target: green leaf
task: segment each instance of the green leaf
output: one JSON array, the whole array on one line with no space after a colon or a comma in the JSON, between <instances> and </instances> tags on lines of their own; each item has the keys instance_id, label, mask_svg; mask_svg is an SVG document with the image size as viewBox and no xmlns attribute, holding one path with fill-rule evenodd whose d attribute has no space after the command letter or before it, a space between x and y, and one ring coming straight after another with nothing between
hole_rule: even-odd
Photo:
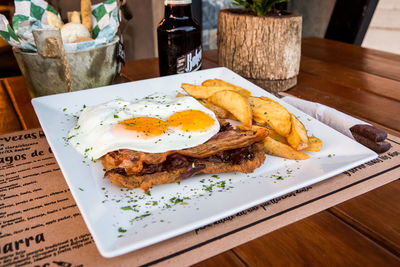
<instances>
[{"instance_id":1,"label":"green leaf","mask_svg":"<svg viewBox=\"0 0 400 267\"><path fill-rule=\"evenodd\" d=\"M286 2L289 0L246 0L248 1L240 0L233 0L232 4L238 6L242 6L246 8L249 8L252 12L258 16L266 16L273 9L276 4L284 2Z\"/></svg>"},{"instance_id":2,"label":"green leaf","mask_svg":"<svg viewBox=\"0 0 400 267\"><path fill-rule=\"evenodd\" d=\"M121 227L119 227L118 230L118 232L123 233L127 232L127 230Z\"/></svg>"}]
</instances>

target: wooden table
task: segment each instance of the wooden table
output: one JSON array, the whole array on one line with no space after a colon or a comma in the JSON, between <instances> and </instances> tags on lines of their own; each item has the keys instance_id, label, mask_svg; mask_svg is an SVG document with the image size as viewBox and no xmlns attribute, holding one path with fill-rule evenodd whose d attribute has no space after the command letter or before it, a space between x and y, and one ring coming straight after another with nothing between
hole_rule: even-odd
<instances>
[{"instance_id":1,"label":"wooden table","mask_svg":"<svg viewBox=\"0 0 400 267\"><path fill-rule=\"evenodd\" d=\"M320 266L324 265L345 266L349 265L372 266L400 266L400 181L397 180L386 185L256 239L197 264L197 266L252 266L271 265L275 266L292 265ZM400 136L400 55L386 53L328 40L312 38L303 39L301 67L297 86L287 92L301 98L322 103L352 115L369 121L395 135ZM0 134L40 126L33 112L26 86L22 76L0 80ZM158 76L158 59L147 59L127 63L123 70L123 76L130 80L138 80ZM208 51L204 53L203 68L217 67L217 51Z\"/></svg>"}]
</instances>

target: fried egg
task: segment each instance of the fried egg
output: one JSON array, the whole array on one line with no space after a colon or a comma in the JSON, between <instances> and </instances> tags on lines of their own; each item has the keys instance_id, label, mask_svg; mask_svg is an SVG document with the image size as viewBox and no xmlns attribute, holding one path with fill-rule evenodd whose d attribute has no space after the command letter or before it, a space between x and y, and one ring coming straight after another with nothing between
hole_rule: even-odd
<instances>
[{"instance_id":1,"label":"fried egg","mask_svg":"<svg viewBox=\"0 0 400 267\"><path fill-rule=\"evenodd\" d=\"M154 94L135 102L119 100L113 100L109 102L85 108L82 112L76 125L70 130L68 138L70 143L81 153L90 159L97 159L109 152L121 149L128 149L152 153L160 153L172 150L178 150L197 146L206 142L219 131L220 125L214 113L189 96L177 97L159 94Z\"/></svg>"}]
</instances>

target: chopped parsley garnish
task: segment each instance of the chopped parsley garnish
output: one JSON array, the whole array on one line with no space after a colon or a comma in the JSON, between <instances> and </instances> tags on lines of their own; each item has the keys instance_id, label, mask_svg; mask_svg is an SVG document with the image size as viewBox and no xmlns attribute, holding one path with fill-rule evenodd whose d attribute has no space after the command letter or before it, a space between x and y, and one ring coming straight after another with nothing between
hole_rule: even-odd
<instances>
[{"instance_id":1,"label":"chopped parsley garnish","mask_svg":"<svg viewBox=\"0 0 400 267\"><path fill-rule=\"evenodd\" d=\"M65 138L65 141L68 141L73 138L77 136L76 135L72 135L67 138Z\"/></svg>"},{"instance_id":2,"label":"chopped parsley garnish","mask_svg":"<svg viewBox=\"0 0 400 267\"><path fill-rule=\"evenodd\" d=\"M123 227L119 227L118 230L118 232L123 233L127 232L127 230L122 228Z\"/></svg>"},{"instance_id":3,"label":"chopped parsley garnish","mask_svg":"<svg viewBox=\"0 0 400 267\"><path fill-rule=\"evenodd\" d=\"M129 221L131 222L143 219L144 218L151 215L152 214L147 211L147 213L137 216Z\"/></svg>"}]
</instances>

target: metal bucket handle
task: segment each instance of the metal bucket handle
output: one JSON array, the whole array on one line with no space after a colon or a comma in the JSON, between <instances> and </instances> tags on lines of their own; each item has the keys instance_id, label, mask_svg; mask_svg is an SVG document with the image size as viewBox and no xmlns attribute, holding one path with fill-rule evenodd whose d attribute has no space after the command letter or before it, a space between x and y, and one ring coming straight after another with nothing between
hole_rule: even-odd
<instances>
[{"instance_id":1,"label":"metal bucket handle","mask_svg":"<svg viewBox=\"0 0 400 267\"><path fill-rule=\"evenodd\" d=\"M60 57L62 66L64 73L64 77L67 89L67 92L72 92L71 72L70 71L66 55L61 38L61 34L59 29L36 29L32 31L37 50L40 55L44 57L51 58L56 58Z\"/></svg>"}]
</instances>

